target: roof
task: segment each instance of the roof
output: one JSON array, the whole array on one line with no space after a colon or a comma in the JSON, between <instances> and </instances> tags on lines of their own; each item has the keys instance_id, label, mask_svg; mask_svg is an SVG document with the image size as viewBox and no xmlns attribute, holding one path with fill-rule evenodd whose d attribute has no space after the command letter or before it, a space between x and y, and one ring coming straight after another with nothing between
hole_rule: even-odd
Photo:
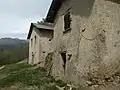
<instances>
[{"instance_id":1,"label":"roof","mask_svg":"<svg viewBox=\"0 0 120 90\"><path fill-rule=\"evenodd\" d=\"M40 24L35 23L31 23L30 28L27 39L30 39L31 34L33 30L33 27L37 28L39 30L48 30L53 31L53 28L51 24L42 24L38 23Z\"/></svg>"},{"instance_id":2,"label":"roof","mask_svg":"<svg viewBox=\"0 0 120 90\"><path fill-rule=\"evenodd\" d=\"M46 20L48 22L53 23L55 19L55 17L57 13L57 12L59 9L61 5L63 0L53 0L47 15Z\"/></svg>"}]
</instances>

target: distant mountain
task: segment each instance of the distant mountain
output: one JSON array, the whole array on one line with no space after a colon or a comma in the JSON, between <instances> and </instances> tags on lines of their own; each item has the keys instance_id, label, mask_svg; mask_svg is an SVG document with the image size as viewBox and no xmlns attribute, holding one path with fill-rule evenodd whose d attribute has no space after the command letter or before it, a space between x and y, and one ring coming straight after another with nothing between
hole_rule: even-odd
<instances>
[{"instance_id":1,"label":"distant mountain","mask_svg":"<svg viewBox=\"0 0 120 90\"><path fill-rule=\"evenodd\" d=\"M6 38L7 37L16 38L16 37L20 39L26 39L27 37L27 33L4 33L6 34L0 33L0 38Z\"/></svg>"},{"instance_id":2,"label":"distant mountain","mask_svg":"<svg viewBox=\"0 0 120 90\"><path fill-rule=\"evenodd\" d=\"M28 41L26 40L21 40L16 38L12 39L14 38L1 38L0 41L0 51L1 49L5 50L9 50L14 49L14 48L19 46L28 44Z\"/></svg>"}]
</instances>

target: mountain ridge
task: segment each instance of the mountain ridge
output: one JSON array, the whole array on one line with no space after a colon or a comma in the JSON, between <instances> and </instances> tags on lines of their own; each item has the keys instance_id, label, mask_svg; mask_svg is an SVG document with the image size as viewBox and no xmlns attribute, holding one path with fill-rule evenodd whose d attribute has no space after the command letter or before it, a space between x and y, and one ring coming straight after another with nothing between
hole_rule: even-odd
<instances>
[{"instance_id":1,"label":"mountain ridge","mask_svg":"<svg viewBox=\"0 0 120 90\"><path fill-rule=\"evenodd\" d=\"M8 37L6 38L1 38L0 41L0 49L6 50L10 50L16 48L16 47L28 44L28 41L23 39L14 38L10 38Z\"/></svg>"}]
</instances>

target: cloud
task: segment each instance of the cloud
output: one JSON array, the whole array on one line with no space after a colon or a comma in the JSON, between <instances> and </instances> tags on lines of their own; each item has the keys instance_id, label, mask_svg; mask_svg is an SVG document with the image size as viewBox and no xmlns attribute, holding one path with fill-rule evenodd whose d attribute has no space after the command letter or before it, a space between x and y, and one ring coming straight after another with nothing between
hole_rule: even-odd
<instances>
[{"instance_id":1,"label":"cloud","mask_svg":"<svg viewBox=\"0 0 120 90\"><path fill-rule=\"evenodd\" d=\"M1 5L0 11L6 13L10 13L15 14L22 17L30 17L38 15L42 17L45 15L51 2L51 0L4 0L0 2L0 7Z\"/></svg>"},{"instance_id":2,"label":"cloud","mask_svg":"<svg viewBox=\"0 0 120 90\"><path fill-rule=\"evenodd\" d=\"M8 35L10 33L12 35L11 33L15 34L16 33L28 33L29 27L30 27L30 23L33 22L39 21L46 16L47 13L51 2L53 0L2 0L0 3L0 37L6 35Z\"/></svg>"},{"instance_id":3,"label":"cloud","mask_svg":"<svg viewBox=\"0 0 120 90\"><path fill-rule=\"evenodd\" d=\"M31 22L37 22L35 21L43 19L40 17L27 18L23 18L12 15L8 14L10 15L5 15L7 14L3 15L0 15L0 21L1 19L0 26L0 32L3 33L20 33L24 32L27 33Z\"/></svg>"}]
</instances>

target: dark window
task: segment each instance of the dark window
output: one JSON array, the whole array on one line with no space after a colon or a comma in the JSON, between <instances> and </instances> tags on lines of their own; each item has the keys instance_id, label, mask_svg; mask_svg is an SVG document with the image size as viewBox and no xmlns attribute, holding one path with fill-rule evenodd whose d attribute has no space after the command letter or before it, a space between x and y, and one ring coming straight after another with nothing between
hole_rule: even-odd
<instances>
[{"instance_id":1,"label":"dark window","mask_svg":"<svg viewBox=\"0 0 120 90\"><path fill-rule=\"evenodd\" d=\"M70 13L71 12L67 12L64 17L64 29L66 30L70 29L71 20Z\"/></svg>"},{"instance_id":2,"label":"dark window","mask_svg":"<svg viewBox=\"0 0 120 90\"><path fill-rule=\"evenodd\" d=\"M36 35L35 37L35 45L36 43Z\"/></svg>"},{"instance_id":3,"label":"dark window","mask_svg":"<svg viewBox=\"0 0 120 90\"><path fill-rule=\"evenodd\" d=\"M53 40L51 39L50 37L49 41Z\"/></svg>"},{"instance_id":4,"label":"dark window","mask_svg":"<svg viewBox=\"0 0 120 90\"><path fill-rule=\"evenodd\" d=\"M45 53L45 51L42 52Z\"/></svg>"},{"instance_id":5,"label":"dark window","mask_svg":"<svg viewBox=\"0 0 120 90\"><path fill-rule=\"evenodd\" d=\"M32 63L31 61L32 65L34 61L34 55L32 51Z\"/></svg>"},{"instance_id":6,"label":"dark window","mask_svg":"<svg viewBox=\"0 0 120 90\"><path fill-rule=\"evenodd\" d=\"M63 62L63 66L65 72L66 64L66 53L61 53L61 55Z\"/></svg>"}]
</instances>

